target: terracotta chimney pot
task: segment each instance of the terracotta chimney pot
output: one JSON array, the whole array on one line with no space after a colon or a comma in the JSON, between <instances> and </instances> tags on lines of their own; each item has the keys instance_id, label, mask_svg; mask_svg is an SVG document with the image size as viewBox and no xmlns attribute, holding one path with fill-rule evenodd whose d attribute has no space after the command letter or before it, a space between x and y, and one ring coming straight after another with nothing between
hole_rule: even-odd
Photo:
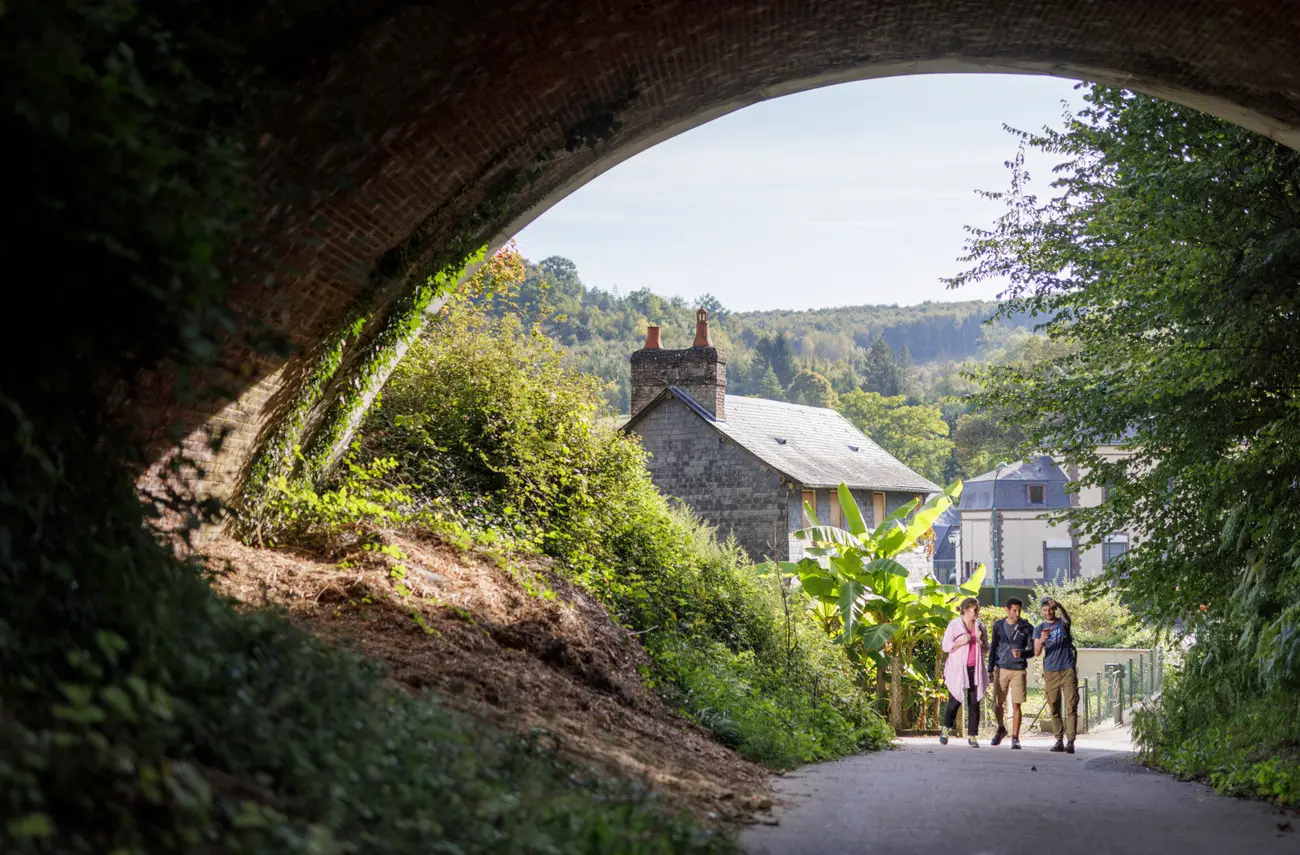
<instances>
[{"instance_id":1,"label":"terracotta chimney pot","mask_svg":"<svg viewBox=\"0 0 1300 855\"><path fill-rule=\"evenodd\" d=\"M712 347L710 336L708 320L708 311L702 308L697 311L697 320L694 347Z\"/></svg>"},{"instance_id":2,"label":"terracotta chimney pot","mask_svg":"<svg viewBox=\"0 0 1300 855\"><path fill-rule=\"evenodd\" d=\"M648 350L655 349L660 349L660 327L655 324L649 324L647 330L647 336L644 348Z\"/></svg>"}]
</instances>

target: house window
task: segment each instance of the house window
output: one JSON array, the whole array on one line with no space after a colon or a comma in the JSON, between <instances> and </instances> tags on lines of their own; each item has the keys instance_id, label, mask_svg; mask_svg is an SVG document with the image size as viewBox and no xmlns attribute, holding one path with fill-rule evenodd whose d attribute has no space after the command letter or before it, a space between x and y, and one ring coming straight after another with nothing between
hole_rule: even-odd
<instances>
[{"instance_id":1,"label":"house window","mask_svg":"<svg viewBox=\"0 0 1300 855\"><path fill-rule=\"evenodd\" d=\"M1045 485L1037 484L1031 484L1027 486L1027 497L1029 505L1041 505L1045 504Z\"/></svg>"},{"instance_id":2,"label":"house window","mask_svg":"<svg viewBox=\"0 0 1300 855\"><path fill-rule=\"evenodd\" d=\"M1117 541L1108 541L1103 544L1103 566L1108 565L1115 559L1125 554L1128 550L1128 543L1125 541Z\"/></svg>"},{"instance_id":3,"label":"house window","mask_svg":"<svg viewBox=\"0 0 1300 855\"><path fill-rule=\"evenodd\" d=\"M830 494L830 516L829 525L836 528L845 528L843 521L843 516L837 492L833 491Z\"/></svg>"},{"instance_id":4,"label":"house window","mask_svg":"<svg viewBox=\"0 0 1300 855\"><path fill-rule=\"evenodd\" d=\"M809 527L813 524L808 512L809 506L815 510L816 506L816 495L814 491L804 490L802 494L803 511L802 512L803 527Z\"/></svg>"},{"instance_id":5,"label":"house window","mask_svg":"<svg viewBox=\"0 0 1300 855\"><path fill-rule=\"evenodd\" d=\"M1071 567L1071 548L1045 548L1044 580L1059 582L1069 578Z\"/></svg>"},{"instance_id":6,"label":"house window","mask_svg":"<svg viewBox=\"0 0 1300 855\"><path fill-rule=\"evenodd\" d=\"M886 497L884 492L872 492L873 519L873 525L877 527L883 523L886 515Z\"/></svg>"}]
</instances>

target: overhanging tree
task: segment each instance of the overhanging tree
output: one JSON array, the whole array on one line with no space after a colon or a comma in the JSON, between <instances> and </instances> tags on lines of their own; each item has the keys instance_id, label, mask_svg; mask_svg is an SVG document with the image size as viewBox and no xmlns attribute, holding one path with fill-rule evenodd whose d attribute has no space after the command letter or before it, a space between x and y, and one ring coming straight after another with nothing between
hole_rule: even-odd
<instances>
[{"instance_id":1,"label":"overhanging tree","mask_svg":"<svg viewBox=\"0 0 1300 855\"><path fill-rule=\"evenodd\" d=\"M974 405L996 410L1026 438L1020 450L1054 449L1083 469L1083 483L1111 487L1101 507L1071 512L1073 523L1091 539L1140 524L1144 540L1108 573L1141 616L1167 627L1179 618L1198 631L1190 669L1141 736L1156 759L1177 766L1186 746L1201 740L1208 752L1187 761L1183 771L1216 774L1226 745L1239 744L1248 778L1275 745L1300 743L1300 547L1300 412L1298 388L1300 269L1300 153L1190 109L1117 89L1088 87L1083 108L1060 130L1021 134L1008 191L987 194L1007 207L992 228L971 230L967 271L950 281L953 286L998 279L1010 282L1001 313L1032 312L1056 344L1041 361L986 369ZM1024 154L1033 148L1060 159L1050 197L1032 191ZM1138 452L1132 458L1106 462L1096 454L1097 442L1126 436ZM1249 734L1250 710L1289 709L1268 734ZM1291 754L1293 780L1291 798L1300 799L1300 768ZM1204 679L1200 694L1189 687Z\"/></svg>"}]
</instances>

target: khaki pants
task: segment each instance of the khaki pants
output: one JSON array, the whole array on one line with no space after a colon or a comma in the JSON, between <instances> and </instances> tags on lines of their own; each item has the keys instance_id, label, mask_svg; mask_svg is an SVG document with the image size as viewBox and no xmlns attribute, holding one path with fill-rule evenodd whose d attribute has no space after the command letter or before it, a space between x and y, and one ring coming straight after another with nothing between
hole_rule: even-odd
<instances>
[{"instance_id":1,"label":"khaki pants","mask_svg":"<svg viewBox=\"0 0 1300 855\"><path fill-rule=\"evenodd\" d=\"M1072 668L1062 671L1043 671L1046 696L1052 714L1050 722L1052 731L1058 740L1063 739L1072 741L1076 738L1079 693L1076 670ZM1062 718L1062 702L1064 702L1064 722Z\"/></svg>"}]
</instances>

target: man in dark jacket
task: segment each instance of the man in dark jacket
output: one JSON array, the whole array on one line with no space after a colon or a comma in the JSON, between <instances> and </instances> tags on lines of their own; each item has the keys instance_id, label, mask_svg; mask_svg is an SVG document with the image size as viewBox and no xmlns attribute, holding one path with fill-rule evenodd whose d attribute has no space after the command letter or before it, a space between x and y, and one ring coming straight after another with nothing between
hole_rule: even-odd
<instances>
[{"instance_id":1,"label":"man in dark jacket","mask_svg":"<svg viewBox=\"0 0 1300 855\"><path fill-rule=\"evenodd\" d=\"M1014 597L1007 600L1005 605L1007 616L995 623L992 630L988 663L988 670L994 690L994 713L999 727L990 744L997 746L1008 733L1003 720L1005 704L1009 694L1012 708L1012 749L1020 749L1020 732L1022 716L1022 705L1026 700L1028 660L1034 655L1033 628L1029 622L1021 619L1022 602Z\"/></svg>"}]
</instances>

